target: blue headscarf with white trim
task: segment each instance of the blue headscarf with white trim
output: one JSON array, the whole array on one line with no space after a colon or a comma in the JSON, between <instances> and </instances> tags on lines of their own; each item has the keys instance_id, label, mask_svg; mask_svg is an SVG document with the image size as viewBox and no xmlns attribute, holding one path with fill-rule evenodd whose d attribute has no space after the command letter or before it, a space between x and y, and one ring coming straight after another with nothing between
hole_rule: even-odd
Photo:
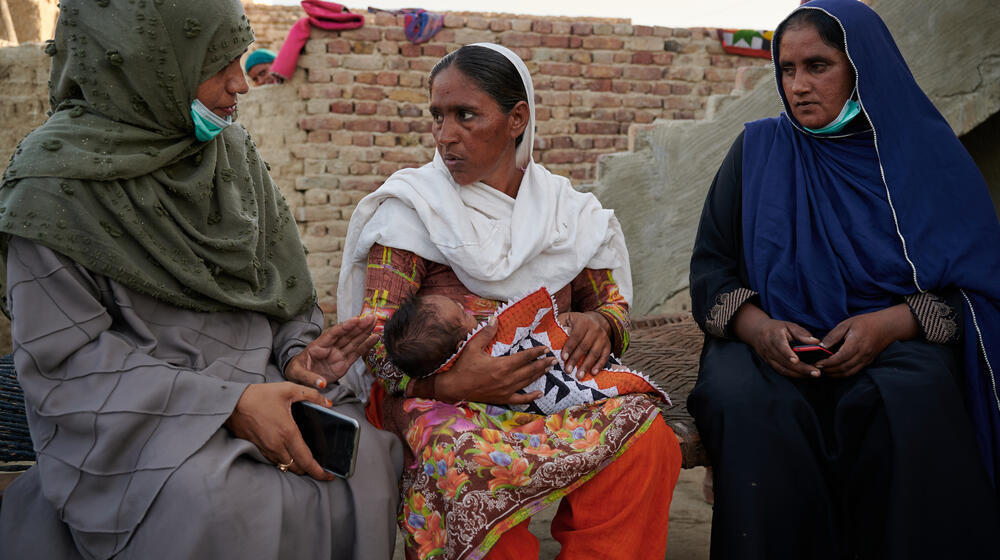
<instances>
[{"instance_id":1,"label":"blue headscarf with white trim","mask_svg":"<svg viewBox=\"0 0 1000 560\"><path fill-rule=\"evenodd\" d=\"M814 0L796 10L823 10L843 27L847 55L856 72L858 101L872 126L870 130L820 135L808 132L793 117L781 86L779 40L771 42L776 80L785 111L781 116L746 124L743 148L743 250L752 289L760 293L763 308L775 319L795 321L819 336L850 316L885 308L915 292L960 288L965 300L965 356L967 395L977 437L995 487L1000 470L1000 398L995 377L1000 376L1000 229L984 178L950 127L916 83L883 21L867 6L856 0Z\"/></svg>"}]
</instances>

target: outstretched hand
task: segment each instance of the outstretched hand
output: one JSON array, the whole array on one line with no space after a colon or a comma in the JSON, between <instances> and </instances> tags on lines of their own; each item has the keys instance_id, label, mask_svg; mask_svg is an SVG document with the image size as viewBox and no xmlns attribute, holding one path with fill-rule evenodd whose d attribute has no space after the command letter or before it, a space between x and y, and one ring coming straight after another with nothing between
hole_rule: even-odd
<instances>
[{"instance_id":1,"label":"outstretched hand","mask_svg":"<svg viewBox=\"0 0 1000 560\"><path fill-rule=\"evenodd\" d=\"M352 363L369 350L378 341L378 334L371 334L375 324L375 316L355 317L326 329L301 352L290 360L285 370L285 378L300 384L323 389L344 375Z\"/></svg>"},{"instance_id":2,"label":"outstretched hand","mask_svg":"<svg viewBox=\"0 0 1000 560\"><path fill-rule=\"evenodd\" d=\"M277 465L287 465L288 470L297 474L307 474L317 480L324 481L334 479L316 461L304 441L291 413L291 403L299 401L309 401L327 408L331 403L316 390L288 382L250 384L238 401L235 409L225 424L233 435L249 441L258 447L264 457Z\"/></svg>"},{"instance_id":3,"label":"outstretched hand","mask_svg":"<svg viewBox=\"0 0 1000 560\"><path fill-rule=\"evenodd\" d=\"M544 346L520 351L510 356L493 357L488 354L487 347L498 329L495 318L490 323L467 342L465 350L450 370L434 375L438 378L433 380L434 390L433 398L447 402L466 401L500 404L525 404L541 396L540 390L525 395L516 392L537 379L556 363L555 357L540 359L548 350Z\"/></svg>"}]
</instances>

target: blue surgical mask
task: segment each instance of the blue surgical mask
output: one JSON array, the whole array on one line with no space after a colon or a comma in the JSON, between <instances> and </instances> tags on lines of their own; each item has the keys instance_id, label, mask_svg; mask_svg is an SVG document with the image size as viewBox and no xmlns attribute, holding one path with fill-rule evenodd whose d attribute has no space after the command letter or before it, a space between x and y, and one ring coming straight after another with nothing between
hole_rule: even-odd
<instances>
[{"instance_id":1,"label":"blue surgical mask","mask_svg":"<svg viewBox=\"0 0 1000 560\"><path fill-rule=\"evenodd\" d=\"M224 119L210 110L199 100L195 99L191 104L191 114L195 127L195 132L196 136L199 141L206 142L218 135L221 131L232 123L231 116Z\"/></svg>"},{"instance_id":2,"label":"blue surgical mask","mask_svg":"<svg viewBox=\"0 0 1000 560\"><path fill-rule=\"evenodd\" d=\"M808 131L815 134L826 134L839 132L854 118L860 113L860 104L851 97L846 102L839 115L831 122L827 125L819 129L812 129L802 126Z\"/></svg>"}]
</instances>

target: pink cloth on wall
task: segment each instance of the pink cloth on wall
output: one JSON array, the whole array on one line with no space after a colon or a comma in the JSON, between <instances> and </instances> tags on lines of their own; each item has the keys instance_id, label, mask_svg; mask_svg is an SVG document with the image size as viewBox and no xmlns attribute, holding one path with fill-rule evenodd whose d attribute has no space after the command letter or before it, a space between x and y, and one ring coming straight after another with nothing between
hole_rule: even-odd
<instances>
[{"instance_id":1,"label":"pink cloth on wall","mask_svg":"<svg viewBox=\"0 0 1000 560\"><path fill-rule=\"evenodd\" d=\"M363 15L346 12L341 4L320 0L302 0L301 5L308 16L297 21L292 27L270 69L270 73L286 80L290 79L294 73L300 53L305 43L309 39L311 27L315 27L326 30L347 30L361 27L364 23Z\"/></svg>"}]
</instances>

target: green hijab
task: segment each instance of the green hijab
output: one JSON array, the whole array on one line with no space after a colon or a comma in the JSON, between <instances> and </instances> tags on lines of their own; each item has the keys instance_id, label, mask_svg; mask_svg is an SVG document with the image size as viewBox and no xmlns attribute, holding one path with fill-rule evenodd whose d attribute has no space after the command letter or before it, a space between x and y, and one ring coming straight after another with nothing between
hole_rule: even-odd
<instances>
[{"instance_id":1,"label":"green hijab","mask_svg":"<svg viewBox=\"0 0 1000 560\"><path fill-rule=\"evenodd\" d=\"M315 295L298 231L287 206L244 127L235 123L207 143L196 140L190 110L198 85L239 57L253 40L253 33L239 0L62 0L55 38L45 47L52 60L50 83L51 118L20 142L0 184L0 232L26 238L64 254L89 270L168 303L197 311L250 310L288 320L313 304ZM6 238L4 234L0 275L6 272Z\"/></svg>"}]
</instances>

